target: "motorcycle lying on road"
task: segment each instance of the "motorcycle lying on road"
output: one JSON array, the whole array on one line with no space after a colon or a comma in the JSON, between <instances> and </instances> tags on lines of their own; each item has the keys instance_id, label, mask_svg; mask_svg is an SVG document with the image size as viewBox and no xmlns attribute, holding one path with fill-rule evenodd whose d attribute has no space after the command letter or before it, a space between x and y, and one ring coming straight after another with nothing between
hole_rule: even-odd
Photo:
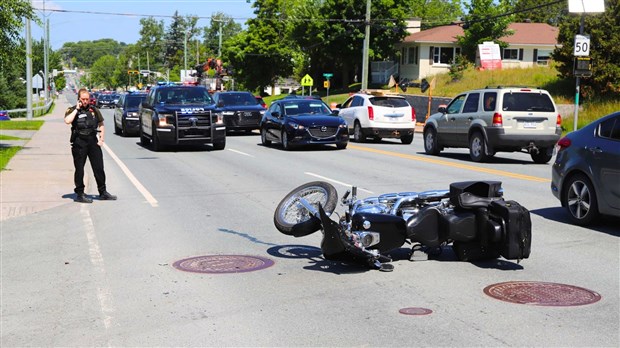
<instances>
[{"instance_id":1,"label":"motorcycle lying on road","mask_svg":"<svg viewBox=\"0 0 620 348\"><path fill-rule=\"evenodd\" d=\"M458 259L462 261L473 261L497 258L501 256L509 260L519 260L529 258L531 246L531 221L529 211L517 202L503 199L503 190L499 181L469 181L451 183L448 190L390 193L363 199L357 199L357 187L353 187L342 196L341 204L349 208L335 221L330 218L336 207L338 196L336 189L328 182L316 181L301 185L286 195L278 205L274 214L274 225L283 234L300 237L322 230L323 234L321 249L324 257L328 260L366 265L371 268L386 271L392 270L391 259L386 254L401 247L406 243L411 245L410 260L419 252L430 254L439 252L450 243Z\"/></svg>"}]
</instances>

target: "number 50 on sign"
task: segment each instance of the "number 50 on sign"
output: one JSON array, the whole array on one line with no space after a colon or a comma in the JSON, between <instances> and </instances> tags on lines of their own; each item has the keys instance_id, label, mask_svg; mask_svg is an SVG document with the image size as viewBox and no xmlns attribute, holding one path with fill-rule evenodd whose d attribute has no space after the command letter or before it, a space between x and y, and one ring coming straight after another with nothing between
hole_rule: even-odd
<instances>
[{"instance_id":1,"label":"number 50 on sign","mask_svg":"<svg viewBox=\"0 0 620 348\"><path fill-rule=\"evenodd\" d=\"M589 56L590 46L590 37L587 35L576 35L575 38L574 52L574 56Z\"/></svg>"}]
</instances>

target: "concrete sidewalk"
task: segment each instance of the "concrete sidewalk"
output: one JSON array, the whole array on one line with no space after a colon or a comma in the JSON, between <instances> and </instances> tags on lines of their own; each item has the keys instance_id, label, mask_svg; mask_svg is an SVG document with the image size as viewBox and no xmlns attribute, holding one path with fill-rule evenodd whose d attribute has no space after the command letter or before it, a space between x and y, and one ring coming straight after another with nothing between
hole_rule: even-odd
<instances>
[{"instance_id":1,"label":"concrete sidewalk","mask_svg":"<svg viewBox=\"0 0 620 348\"><path fill-rule=\"evenodd\" d=\"M73 161L69 145L70 127L64 123L64 112L69 105L65 98L62 96L56 100L56 104L52 113L38 119L46 120L40 130L32 133L22 133L18 134L10 131L3 131L3 134L27 138L31 136L30 140L2 141L3 145L19 145L24 147L10 161L5 169L0 172L0 221L14 217L26 215L73 202L74 195L73 190ZM86 184L89 177L85 177Z\"/></svg>"}]
</instances>

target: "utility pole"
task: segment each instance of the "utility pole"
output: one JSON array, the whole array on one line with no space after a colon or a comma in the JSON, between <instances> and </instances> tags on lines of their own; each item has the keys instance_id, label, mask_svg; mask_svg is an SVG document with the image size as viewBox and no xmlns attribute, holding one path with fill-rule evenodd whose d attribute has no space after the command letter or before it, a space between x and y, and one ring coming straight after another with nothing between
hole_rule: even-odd
<instances>
[{"instance_id":1,"label":"utility pole","mask_svg":"<svg viewBox=\"0 0 620 348\"><path fill-rule=\"evenodd\" d=\"M221 58L221 54L222 40L222 20L218 20L219 24L219 39L218 54L218 58Z\"/></svg>"},{"instance_id":2,"label":"utility pole","mask_svg":"<svg viewBox=\"0 0 620 348\"><path fill-rule=\"evenodd\" d=\"M44 85L43 84L44 90L44 97L46 104L49 99L49 68L48 64L49 55L48 51L49 39L49 19L45 15L45 9L44 12L45 21L44 48L44 77L43 81Z\"/></svg>"},{"instance_id":3,"label":"utility pole","mask_svg":"<svg viewBox=\"0 0 620 348\"><path fill-rule=\"evenodd\" d=\"M363 55L362 72L361 89L365 91L368 87L368 77L369 53L370 31L370 22L371 4L371 0L367 0L366 10L365 25L365 36L363 46Z\"/></svg>"},{"instance_id":4,"label":"utility pole","mask_svg":"<svg viewBox=\"0 0 620 348\"><path fill-rule=\"evenodd\" d=\"M26 34L25 32L26 40L26 75L27 95L26 93L27 101L27 113L26 115L28 120L32 120L33 116L32 103L32 58L31 35L31 23L30 19L26 19Z\"/></svg>"},{"instance_id":5,"label":"utility pole","mask_svg":"<svg viewBox=\"0 0 620 348\"><path fill-rule=\"evenodd\" d=\"M183 77L183 80L187 74L187 35L188 33L186 29L185 32L184 49L184 69L185 73Z\"/></svg>"}]
</instances>

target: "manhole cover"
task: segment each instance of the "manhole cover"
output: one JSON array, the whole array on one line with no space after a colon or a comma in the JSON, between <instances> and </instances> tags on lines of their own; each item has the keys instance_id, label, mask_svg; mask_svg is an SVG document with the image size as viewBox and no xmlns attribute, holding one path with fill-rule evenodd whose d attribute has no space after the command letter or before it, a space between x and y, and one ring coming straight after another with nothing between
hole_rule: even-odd
<instances>
[{"instance_id":1,"label":"manhole cover","mask_svg":"<svg viewBox=\"0 0 620 348\"><path fill-rule=\"evenodd\" d=\"M249 272L266 268L271 266L275 263L271 260L266 258L254 256L228 255L211 255L209 256L201 256L189 258L177 261L173 265L175 268L183 271L201 273L234 273Z\"/></svg>"},{"instance_id":2,"label":"manhole cover","mask_svg":"<svg viewBox=\"0 0 620 348\"><path fill-rule=\"evenodd\" d=\"M495 284L488 286L484 289L484 293L490 296L503 301L521 304L544 306L576 306L594 303L601 299L600 294L587 289L575 286L555 283L526 281L514 281Z\"/></svg>"},{"instance_id":3,"label":"manhole cover","mask_svg":"<svg viewBox=\"0 0 620 348\"><path fill-rule=\"evenodd\" d=\"M399 313L407 315L427 315L432 313L432 310L426 308L416 307L411 307L407 308L403 308L399 310Z\"/></svg>"}]
</instances>

